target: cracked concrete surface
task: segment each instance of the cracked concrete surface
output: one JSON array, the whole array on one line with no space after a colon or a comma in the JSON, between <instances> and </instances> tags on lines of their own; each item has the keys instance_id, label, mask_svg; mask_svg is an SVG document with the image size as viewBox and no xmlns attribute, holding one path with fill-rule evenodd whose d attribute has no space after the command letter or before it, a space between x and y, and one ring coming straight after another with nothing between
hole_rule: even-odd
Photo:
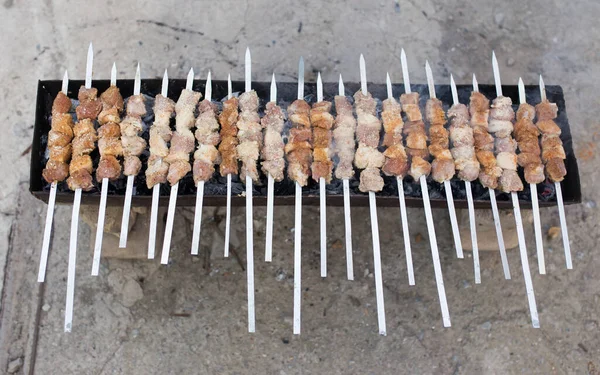
<instances>
[{"instance_id":1,"label":"cracked concrete surface","mask_svg":"<svg viewBox=\"0 0 600 375\"><path fill-rule=\"evenodd\" d=\"M599 191L592 186L598 179L596 146L600 131L595 109L599 77L599 4L589 0L571 2L547 1L468 2L464 1L309 1L291 6L284 2L143 2L68 2L63 0L44 2L6 0L0 7L3 36L0 58L0 98L5 132L0 140L0 266L3 291L0 336L0 372L23 357L22 373L54 374L245 373L285 374L304 373L596 373L600 367L599 302L600 261L596 253ZM334 81L341 72L347 80L358 80L358 53L366 53L369 80L382 83L388 70L394 81L400 81L399 48L406 48L413 82L425 82L424 61L429 59L438 82L447 81L451 71L459 83L466 83L474 71L481 82L492 82L491 49L499 55L504 84L515 83L519 76L533 84L541 72L548 83L564 87L575 148L579 158L584 204L567 207L575 270L565 271L561 239L546 240L547 276L533 275L542 328L535 331L530 325L518 252L508 252L514 280L504 281L498 253L482 253L482 285L473 285L472 259L455 260L447 212L436 210L439 245L453 326L443 330L422 209L409 209L417 286L408 288L397 209L379 209L388 337L378 337L368 211L358 208L353 210L356 282L346 282L341 209L328 208L330 253L328 279L319 278L318 235L315 207L304 210L303 269L303 333L298 337L292 336L293 214L290 206L275 209L276 233L273 264L263 263L265 208L255 209L257 334L246 333L246 277L235 258L222 259L222 239L209 227L204 231L200 258L188 256L191 229L184 209L176 219L171 266L159 267L158 262L103 260L99 278L88 276L91 264L90 227L80 225L74 332L66 335L63 330L70 206L57 207L47 283L38 286L36 276L46 205L34 199L27 191L36 79L59 79L67 67L72 78L83 78L88 41L94 41L96 77L107 78L113 60L117 62L120 78L132 78L137 61L142 61L143 77L158 77L167 66L171 77L184 77L191 64L201 78L211 69L214 78L243 78L242 56L246 46L252 47L254 79L266 81L275 70L280 80L294 81L298 56L305 56L309 81L321 70L324 81ZM235 208L233 228L243 244L236 250L244 261L243 243L244 210ZM558 224L557 209L543 209L543 229ZM537 271L531 226L526 227L532 271ZM206 209L205 222L214 214Z\"/></svg>"}]
</instances>

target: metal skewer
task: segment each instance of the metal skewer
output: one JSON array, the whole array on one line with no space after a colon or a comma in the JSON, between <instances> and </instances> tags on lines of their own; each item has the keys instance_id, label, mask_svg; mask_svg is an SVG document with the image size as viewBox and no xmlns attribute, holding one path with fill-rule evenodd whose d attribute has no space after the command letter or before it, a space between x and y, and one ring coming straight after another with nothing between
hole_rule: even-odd
<instances>
[{"instance_id":1,"label":"metal skewer","mask_svg":"<svg viewBox=\"0 0 600 375\"><path fill-rule=\"evenodd\" d=\"M472 247L473 251L473 256L475 264L475 269L478 270L480 269L479 262L479 255L477 235L476 227L474 206L473 199L472 191L471 182L465 179L465 187L467 198L469 218L471 238ZM453 104L456 105L460 104L457 91L456 85L452 75L452 73L450 79L451 85L451 89L453 100ZM476 274L480 271L476 271L475 270Z\"/></svg>"},{"instance_id":2,"label":"metal skewer","mask_svg":"<svg viewBox=\"0 0 600 375\"><path fill-rule=\"evenodd\" d=\"M94 248L93 261L91 275L94 276L98 276L101 255L105 218L105 214L109 179L105 177L102 179L101 190L101 196L98 214L98 218L96 235ZM112 64L110 84L112 86L116 86L117 72L116 67L116 63Z\"/></svg>"},{"instance_id":3,"label":"metal skewer","mask_svg":"<svg viewBox=\"0 0 600 375\"><path fill-rule=\"evenodd\" d=\"M157 229L158 209L159 202L160 196L160 183L158 183L153 186L153 192L151 210L149 233L148 250L148 259L154 259L155 255L156 233ZM168 76L167 69L165 69L162 82L161 93L163 97L167 98L168 94Z\"/></svg>"},{"instance_id":4,"label":"metal skewer","mask_svg":"<svg viewBox=\"0 0 600 375\"><path fill-rule=\"evenodd\" d=\"M55 180L51 185L46 218L40 262L38 274L38 282L44 282L46 273L49 250L55 206L57 187L57 183ZM65 71L62 82L62 93L66 95L68 94L68 87L69 79L67 69Z\"/></svg>"},{"instance_id":5,"label":"metal skewer","mask_svg":"<svg viewBox=\"0 0 600 375\"><path fill-rule=\"evenodd\" d=\"M191 253L193 255L198 255L200 239L202 220L203 199L204 193L204 188L205 180L199 180L197 185L197 189L194 219ZM205 100L212 101L212 86L211 73L209 70L207 77L205 88Z\"/></svg>"},{"instance_id":6,"label":"metal skewer","mask_svg":"<svg viewBox=\"0 0 600 375\"><path fill-rule=\"evenodd\" d=\"M424 208L425 212L428 231L435 275L443 322L444 327L451 327L451 322L448 307L439 254L435 230L430 203L426 178L424 175L420 177L420 183L422 191ZM404 81L405 93L410 93L411 91L406 55L403 48L401 54L401 62Z\"/></svg>"},{"instance_id":7,"label":"metal skewer","mask_svg":"<svg viewBox=\"0 0 600 375\"><path fill-rule=\"evenodd\" d=\"M498 207L497 205L495 192L493 188L488 188L494 221L498 242L505 279L511 279L510 271L508 262L506 252L501 225ZM479 260L478 257L476 261L475 278L475 283L481 283L481 280L479 264ZM473 92L479 92L478 82L474 73L473 76ZM475 259L475 252L474 254L474 261Z\"/></svg>"},{"instance_id":8,"label":"metal skewer","mask_svg":"<svg viewBox=\"0 0 600 375\"><path fill-rule=\"evenodd\" d=\"M533 183L530 183L530 191L532 204L532 208L534 221L534 228L536 240L536 245L538 261L538 268L540 274L546 274L545 265L542 234L541 227L541 222L539 208L537 188L537 184ZM521 78L519 78L518 85L519 94L519 98L520 104L526 104L526 97L524 84Z\"/></svg>"},{"instance_id":9,"label":"metal skewer","mask_svg":"<svg viewBox=\"0 0 600 375\"><path fill-rule=\"evenodd\" d=\"M379 334L383 336L387 335L383 289L382 273L380 249L379 230L378 223L376 201L376 195L374 191L369 191L369 202L373 249L374 267L374 271L376 290L376 296L378 319ZM361 85L361 91L363 95L368 95L366 72L366 66L364 57L361 53L359 62Z\"/></svg>"},{"instance_id":10,"label":"metal skewer","mask_svg":"<svg viewBox=\"0 0 600 375\"><path fill-rule=\"evenodd\" d=\"M174 215L175 211L178 192L179 181L171 186L167 216L164 238L161 256L161 264L168 264L170 251L170 246L172 237L172 233L174 220ZM186 90L192 90L193 86L194 74L193 68L191 68L188 74L186 84Z\"/></svg>"},{"instance_id":11,"label":"metal skewer","mask_svg":"<svg viewBox=\"0 0 600 375\"><path fill-rule=\"evenodd\" d=\"M345 241L346 249L347 271L347 280L354 280L353 265L352 235L350 202L349 179L343 179L344 212L345 224ZM341 73L339 77L338 92L338 96L345 96L345 90L344 85Z\"/></svg>"},{"instance_id":12,"label":"metal skewer","mask_svg":"<svg viewBox=\"0 0 600 375\"><path fill-rule=\"evenodd\" d=\"M295 185L295 213L294 236L294 295L293 318L293 334L300 334L301 328L301 239L302 217L302 187L296 180ZM304 61L302 57L300 57L299 63L297 100L304 100Z\"/></svg>"},{"instance_id":13,"label":"metal skewer","mask_svg":"<svg viewBox=\"0 0 600 375\"><path fill-rule=\"evenodd\" d=\"M408 279L411 286L415 285L414 271L409 231L408 225L407 212L405 201L403 183L403 178L398 176L397 179L398 194L403 234L407 267ZM388 99L393 99L393 94L392 85L389 73L387 73L386 80Z\"/></svg>"},{"instance_id":14,"label":"metal skewer","mask_svg":"<svg viewBox=\"0 0 600 375\"><path fill-rule=\"evenodd\" d=\"M248 304L248 332L255 332L255 313L254 278L254 266L253 243L253 202L252 198L253 192L253 184L251 176L247 173L245 178L246 192L246 240L247 254L246 258L247 264L247 282ZM249 48L247 47L245 57L245 91L248 92L252 91L251 84L251 56Z\"/></svg>"},{"instance_id":15,"label":"metal skewer","mask_svg":"<svg viewBox=\"0 0 600 375\"><path fill-rule=\"evenodd\" d=\"M571 254L569 237L567 227L566 217L565 213L563 200L561 186L561 182L554 182L557 199L557 203L559 211L559 215L565 255L566 265L567 269L573 269ZM545 85L542 77L540 74L539 82L540 92L542 101L546 100L546 94Z\"/></svg>"},{"instance_id":16,"label":"metal skewer","mask_svg":"<svg viewBox=\"0 0 600 375\"><path fill-rule=\"evenodd\" d=\"M81 188L76 188L74 195L74 199L71 222L70 240L68 264L67 292L66 299L65 317L64 332L71 332L72 328L73 312L74 296L77 248L78 228L79 215L82 190ZM90 89L92 84L93 64L93 47L91 42L88 49L85 82L85 88Z\"/></svg>"},{"instance_id":17,"label":"metal skewer","mask_svg":"<svg viewBox=\"0 0 600 375\"><path fill-rule=\"evenodd\" d=\"M224 246L224 257L229 257L230 235L231 211L232 182L232 178L231 174L227 174L227 187L226 210L225 235ZM227 100L232 99L232 86L231 77L228 73L228 91Z\"/></svg>"},{"instance_id":18,"label":"metal skewer","mask_svg":"<svg viewBox=\"0 0 600 375\"><path fill-rule=\"evenodd\" d=\"M456 213L453 200L453 195L451 185L449 180L444 180L444 190L445 190L448 207L451 224L457 257L460 258L464 258L463 250L460 235ZM432 71L430 66L427 60L425 66L430 98L436 98L436 94L435 89Z\"/></svg>"},{"instance_id":19,"label":"metal skewer","mask_svg":"<svg viewBox=\"0 0 600 375\"><path fill-rule=\"evenodd\" d=\"M327 246L326 223L326 183L324 177L320 177L319 181L320 213L320 253L321 273L321 277L327 277ZM317 78L317 102L323 101L323 86L321 76L319 71Z\"/></svg>"},{"instance_id":20,"label":"metal skewer","mask_svg":"<svg viewBox=\"0 0 600 375\"><path fill-rule=\"evenodd\" d=\"M119 248L125 248L127 243L127 239L129 230L129 222L134 181L136 176L130 174L127 178L126 192L125 196L123 212L120 235ZM134 90L133 95L139 95L140 93L141 82L140 69L140 65L138 62L134 83Z\"/></svg>"},{"instance_id":21,"label":"metal skewer","mask_svg":"<svg viewBox=\"0 0 600 375\"><path fill-rule=\"evenodd\" d=\"M267 195L267 215L265 249L265 262L272 262L272 250L273 228L273 217L274 195L274 180L271 174L269 172L268 176ZM276 104L277 100L277 89L275 76L273 72L272 79L270 89L270 101Z\"/></svg>"},{"instance_id":22,"label":"metal skewer","mask_svg":"<svg viewBox=\"0 0 600 375\"><path fill-rule=\"evenodd\" d=\"M521 260L525 282L532 324L534 328L539 328L540 326L533 286L529 265L525 239L521 215L517 192L512 191L511 195L516 224ZM499 69L495 53L493 51L492 58L492 62L496 91L497 97L503 96Z\"/></svg>"}]
</instances>

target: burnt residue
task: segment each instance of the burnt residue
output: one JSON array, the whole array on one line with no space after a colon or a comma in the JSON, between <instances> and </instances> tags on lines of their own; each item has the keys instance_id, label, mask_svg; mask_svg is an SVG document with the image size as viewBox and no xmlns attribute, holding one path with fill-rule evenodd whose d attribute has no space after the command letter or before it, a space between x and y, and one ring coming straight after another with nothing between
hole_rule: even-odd
<instances>
[{"instance_id":1,"label":"burnt residue","mask_svg":"<svg viewBox=\"0 0 600 375\"><path fill-rule=\"evenodd\" d=\"M40 81L38 88L36 120L33 139L30 181L30 191L40 199L47 200L50 186L43 180L41 173L47 160L47 135L50 128L52 102L61 87L61 81ZM581 195L577 165L573 149L562 89L557 86L547 86L548 100L558 103L559 117L555 120L562 130L561 136L567 156L566 162L568 174L562 184L563 196L565 204L581 202ZM147 142L149 138L148 129L154 119L152 108L155 96L160 93L161 79L142 80L141 92L145 95L148 114L143 118L144 130L141 135ZM217 169L215 176L205 184L205 205L224 205L226 200L226 178L220 176ZM140 158L144 166L135 181L133 203L139 205L150 205L152 193L145 183L145 172L149 155L147 150ZM398 206L398 189L395 177L384 176L384 189L377 194L379 206ZM177 205L195 205L196 190L191 172L180 181ZM283 181L275 184L276 205L294 204L295 183L287 178ZM404 180L404 192L408 206L422 206L422 194L419 182L407 176ZM296 99L297 87L296 83L278 83L278 103L285 111L291 102ZM127 179L123 176L118 180L110 183L108 204L122 205ZM554 185L548 181L537 185L540 206L556 205L556 199ZM446 203L444 186L428 178L428 188L432 206L445 207ZM327 205L343 205L342 181L334 179L327 187ZM350 182L352 205L368 205L368 195L358 190L360 171L356 170L355 177ZM489 191L478 182L472 182L472 188L476 207L489 208ZM454 178L450 183L456 207L467 207L464 182ZM310 179L309 185L303 188L303 204L318 205L319 185ZM233 205L244 205L245 185L234 175L232 181ZM252 186L256 205L266 205L266 176L261 173L261 182ZM261 100L260 111L261 117L269 94L270 82L252 82ZM227 81L213 81L213 97L220 104L227 94ZM381 100L387 97L386 87L382 84L369 84L369 90L378 101L378 114L381 110ZM173 79L168 82L171 99L177 100L186 83L184 79ZM452 100L449 85L436 85L437 97L444 102L446 110ZM72 202L72 193L64 182L58 185L57 202ZM540 102L539 87L527 85L526 92L529 103L535 104ZM118 85L123 96L127 98L133 93L133 80L119 80ZM324 83L324 99L332 101L338 89L337 83ZM305 100L311 104L316 100L316 84L305 84ZM471 90L471 85L462 85L458 87L459 102L468 103ZM99 202L99 184L94 191L83 194L82 204ZM525 183L526 189L518 195L523 207L531 207L529 185ZM413 90L420 93L422 109L428 97L427 85L413 85ZM512 208L509 194L497 192L499 207ZM504 94L512 98L514 103L518 103L517 86L503 86ZM480 91L489 98L495 98L495 88L491 85L480 85ZM74 98L83 81L71 81L69 96ZM359 83L345 83L346 91L349 96L360 89ZM109 80L98 80L93 83L101 93L109 87ZM237 94L243 92L244 82L234 81L232 90ZM196 80L193 89L204 93L205 81ZM402 85L398 84L392 86L395 98L404 92ZM168 196L170 192L169 184L161 184L161 196ZM283 137L286 142L291 124L286 120ZM92 155L95 166L100 158L97 149ZM167 199L161 199L161 205L167 205ZM173 119L171 124L173 129L175 124Z\"/></svg>"}]
</instances>

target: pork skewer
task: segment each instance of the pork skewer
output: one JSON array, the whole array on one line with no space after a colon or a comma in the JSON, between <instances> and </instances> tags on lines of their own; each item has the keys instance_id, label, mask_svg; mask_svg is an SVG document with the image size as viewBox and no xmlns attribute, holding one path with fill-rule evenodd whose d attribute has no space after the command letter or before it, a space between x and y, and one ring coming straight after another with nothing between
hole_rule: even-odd
<instances>
[{"instance_id":1,"label":"pork skewer","mask_svg":"<svg viewBox=\"0 0 600 375\"><path fill-rule=\"evenodd\" d=\"M97 89L92 88L93 48L90 42L87 58L85 85L80 88L78 96L80 102L76 110L78 120L73 129L75 136L72 141L72 158L69 168L69 177L67 181L69 188L75 191L71 223L66 302L64 331L71 332L72 327L77 247L78 227L79 215L82 190L89 191L94 187L92 174L93 166L90 154L95 148L97 136L93 121L96 119L102 108L102 104L97 97Z\"/></svg>"},{"instance_id":2,"label":"pork skewer","mask_svg":"<svg viewBox=\"0 0 600 375\"><path fill-rule=\"evenodd\" d=\"M429 151L435 158L431 165L432 169L432 178L439 183L443 183L447 201L449 213L457 257L464 258L463 252L453 198L452 190L450 182L455 173L454 160L449 148L449 132L444 126L447 122L442 103L436 96L432 70L427 60L425 67L429 91L429 98L426 105L426 116L429 123L430 142Z\"/></svg>"},{"instance_id":3,"label":"pork skewer","mask_svg":"<svg viewBox=\"0 0 600 375\"><path fill-rule=\"evenodd\" d=\"M383 110L382 114L383 124L385 131L384 144L387 148L383 154L386 158L382 170L386 175L395 175L397 181L399 202L404 241L409 285L415 285L414 272L410 239L404 193L403 180L409 168L408 158L404 147L402 134L403 122L401 112L401 105L393 97L392 85L389 72L386 77L387 93L388 98L383 103Z\"/></svg>"},{"instance_id":4,"label":"pork skewer","mask_svg":"<svg viewBox=\"0 0 600 375\"><path fill-rule=\"evenodd\" d=\"M248 320L248 332L255 332L255 309L254 286L254 266L253 243L253 205L252 196L253 182L259 182L259 177L257 167L259 155L259 151L262 145L262 129L258 112L259 99L256 93L251 87L251 56L249 48L247 48L245 58L245 92L240 96L239 101L240 114L238 124L238 137L239 143L237 147L238 160L243 164L240 173L240 178L245 180L246 194L246 247L247 253L246 258L247 266Z\"/></svg>"},{"instance_id":5,"label":"pork skewer","mask_svg":"<svg viewBox=\"0 0 600 375\"><path fill-rule=\"evenodd\" d=\"M557 115L558 108L555 103L550 103L546 97L545 85L541 74L539 81L541 101L536 107L537 117L537 126L543 134L542 139L542 159L544 160L548 177L554 182L562 234L567 269L573 269L570 246L561 187L561 182L566 174L566 170L564 160L566 157L560 138L560 129L553 120Z\"/></svg>"},{"instance_id":6,"label":"pork skewer","mask_svg":"<svg viewBox=\"0 0 600 375\"><path fill-rule=\"evenodd\" d=\"M111 74L111 80L110 87L100 97L103 107L98 119L101 126L98 130L98 147L101 157L96 172L96 181L102 181L101 194L101 198L99 207L97 227L91 275L98 276L100 262L104 229L106 204L109 180L115 180L120 177L122 168L120 163L117 158L123 154L120 136L121 135L119 126L121 113L123 109L123 99L116 85L116 80L117 72L115 63L113 63Z\"/></svg>"},{"instance_id":7,"label":"pork skewer","mask_svg":"<svg viewBox=\"0 0 600 375\"><path fill-rule=\"evenodd\" d=\"M326 184L331 182L333 165L331 158L331 145L332 133L331 129L333 125L334 117L330 113L332 103L328 101L323 101L323 86L320 73L319 71L317 78L317 102L313 104L310 114L310 118L313 138L313 161L311 167L312 178L319 183L320 193L320 249L321 277L326 277L327 273L327 247L326 224Z\"/></svg>"},{"instance_id":8,"label":"pork skewer","mask_svg":"<svg viewBox=\"0 0 600 375\"><path fill-rule=\"evenodd\" d=\"M285 147L286 158L288 162L288 175L295 183L295 213L294 236L294 297L293 320L293 334L300 334L301 328L301 242L302 216L302 187L307 184L310 173L310 165L312 161L312 133L310 127L310 106L304 99L304 61L302 56L299 61L298 86L297 99L288 108L288 114L292 127L289 132L289 137L288 142Z\"/></svg>"},{"instance_id":9,"label":"pork skewer","mask_svg":"<svg viewBox=\"0 0 600 375\"><path fill-rule=\"evenodd\" d=\"M404 131L407 136L407 152L411 157L411 165L410 172L411 176L420 182L423 197L423 201L429 236L435 275L443 322L444 327L450 327L451 324L443 278L430 202L426 177L429 173L431 168L429 164L424 158L428 158L428 153L426 147L426 136L419 106L418 93L412 93L411 91L409 75L405 52L402 48L401 55L401 61L405 92L400 99L408 120L404 127Z\"/></svg>"},{"instance_id":10,"label":"pork skewer","mask_svg":"<svg viewBox=\"0 0 600 375\"><path fill-rule=\"evenodd\" d=\"M270 89L270 101L267 103L264 117L260 120L264 130L264 145L262 151L262 170L268 176L267 197L267 214L265 256L265 262L272 262L273 215L274 197L274 181L279 182L283 180L285 163L284 158L284 144L281 133L284 125L284 115L282 109L276 104L277 100L277 89L274 72L273 74Z\"/></svg>"},{"instance_id":11,"label":"pork skewer","mask_svg":"<svg viewBox=\"0 0 600 375\"><path fill-rule=\"evenodd\" d=\"M237 134L238 130L236 124L238 120L238 99L232 95L232 87L230 74L228 77L228 94L227 99L223 104L223 108L219 117L221 142L218 149L222 159L220 166L220 175L227 178L227 193L226 216L225 230L224 253L224 257L229 257L230 236L231 208L232 174L238 174L238 161L236 148L238 144Z\"/></svg>"},{"instance_id":12,"label":"pork skewer","mask_svg":"<svg viewBox=\"0 0 600 375\"><path fill-rule=\"evenodd\" d=\"M372 235L375 283L379 334L383 336L387 335L384 303L380 246L376 201L376 192L381 191L384 185L380 170L384 163L385 157L378 149L382 124L376 116L376 102L367 89L366 66L364 57L361 53L359 63L360 69L361 89L355 93L355 108L357 116L357 138L359 146L356 152L354 163L357 168L361 169L359 189L363 192L368 192Z\"/></svg>"},{"instance_id":13,"label":"pork skewer","mask_svg":"<svg viewBox=\"0 0 600 375\"><path fill-rule=\"evenodd\" d=\"M199 113L196 123L196 131L195 135L198 142L198 147L194 155L193 175L197 186L197 190L192 241L191 254L197 256L200 240L204 187L205 181L208 181L213 175L215 171L214 165L220 161L220 157L217 146L220 141L219 128L219 124L217 118L217 108L212 102L212 88L211 73L209 70L206 82L205 91L205 99L199 105Z\"/></svg>"},{"instance_id":14,"label":"pork skewer","mask_svg":"<svg viewBox=\"0 0 600 375\"><path fill-rule=\"evenodd\" d=\"M126 248L127 240L129 229L129 222L134 181L136 176L141 169L141 162L139 157L146 147L146 143L144 139L139 136L143 129L141 117L146 114L144 98L140 93L141 86L140 66L138 62L134 83L134 89L133 96L128 99L127 108L127 115L121 124L122 142L124 158L124 173L127 177L127 181L120 235L119 248Z\"/></svg>"},{"instance_id":15,"label":"pork skewer","mask_svg":"<svg viewBox=\"0 0 600 375\"><path fill-rule=\"evenodd\" d=\"M49 133L48 149L50 150L50 157L43 172L44 179L51 184L44 233L38 276L38 282L44 282L45 278L48 258L56 196L58 182L65 180L68 175L68 162L71 157L71 141L73 137L73 122L70 114L71 102L67 96L69 79L67 71L65 71L63 78L61 91L58 94L54 101L52 111L52 128Z\"/></svg>"},{"instance_id":16,"label":"pork skewer","mask_svg":"<svg viewBox=\"0 0 600 375\"><path fill-rule=\"evenodd\" d=\"M502 96L502 89L498 64L495 54L493 51L492 61L497 97L493 102L490 114L490 131L495 133L496 137L495 146L497 154L498 165L502 168L502 174L499 180L499 185L503 192L510 192L512 200L517 230L521 260L525 282L532 324L534 328L540 328L539 320L530 270L522 221L517 192L523 189L522 181L516 172L516 158L514 141L510 135L513 129L512 121L514 117L511 98Z\"/></svg>"},{"instance_id":17,"label":"pork skewer","mask_svg":"<svg viewBox=\"0 0 600 375\"><path fill-rule=\"evenodd\" d=\"M347 268L347 276L348 280L354 280L353 265L352 240L349 183L349 179L354 176L354 170L352 165L355 152L355 139L356 121L354 118L352 105L345 95L345 90L341 74L339 75L338 95L335 99L336 114L335 127L333 132L333 136L335 143L335 151L339 159L338 164L335 169L335 178L342 179L343 185L344 206L345 228L345 237Z\"/></svg>"},{"instance_id":18,"label":"pork skewer","mask_svg":"<svg viewBox=\"0 0 600 375\"><path fill-rule=\"evenodd\" d=\"M543 245L537 188L537 184L545 181L544 168L541 157L541 152L539 144L539 138L540 132L533 122L535 115L535 108L526 103L525 87L520 77L518 83L520 105L517 114L517 121L514 128L514 134L517 141L520 152L517 158L518 164L524 168L524 175L526 180L529 184L532 204L538 261L539 274L546 274L545 267Z\"/></svg>"},{"instance_id":19,"label":"pork skewer","mask_svg":"<svg viewBox=\"0 0 600 375\"><path fill-rule=\"evenodd\" d=\"M165 159L169 164L169 168L167 179L171 185L171 189L167 215L166 225L161 257L161 264L168 264L172 234L179 182L187 173L191 171L191 166L189 161L190 155L194 150L195 142L194 136L191 130L194 126L194 112L202 94L192 90L194 77L194 72L192 67L187 75L186 87L182 92L175 106L176 118L176 129L171 139L171 144L168 155Z\"/></svg>"},{"instance_id":20,"label":"pork skewer","mask_svg":"<svg viewBox=\"0 0 600 375\"><path fill-rule=\"evenodd\" d=\"M470 117L467 106L459 102L456 85L452 75L450 76L451 85L451 89L453 100L453 105L448 111L448 116L451 122L450 131L450 136L453 148L451 150L455 163L455 168L458 173L458 177L464 181L467 198L469 217L471 240L473 252L473 258L478 260L475 264L476 269L479 269L479 256L474 207L471 182L477 179L480 171L480 166L475 154L473 131L469 124Z\"/></svg>"},{"instance_id":21,"label":"pork skewer","mask_svg":"<svg viewBox=\"0 0 600 375\"><path fill-rule=\"evenodd\" d=\"M505 279L511 279L501 226L500 218L494 189L498 186L498 178L501 174L501 170L497 165L496 159L493 152L494 146L493 138L488 131L489 101L485 96L479 93L478 83L475 74L473 74L473 91L471 95L470 102L471 127L473 128L476 154L480 165L479 180L484 187L488 188L494 221ZM474 253L475 271L475 283L481 283L479 260L478 254Z\"/></svg>"},{"instance_id":22,"label":"pork skewer","mask_svg":"<svg viewBox=\"0 0 600 375\"><path fill-rule=\"evenodd\" d=\"M175 109L175 104L172 100L168 98L168 76L166 68L165 70L162 81L161 94L157 95L155 99L155 104L153 109L155 116L154 122L150 129L150 155L146 172L146 179L147 187L153 190L149 231L148 252L148 259L154 259L155 255L156 236L158 213L158 207L160 196L160 185L167 182L167 178L169 167L169 163L164 159L168 156L169 148L167 142L171 141L172 133L170 126L170 120Z\"/></svg>"}]
</instances>

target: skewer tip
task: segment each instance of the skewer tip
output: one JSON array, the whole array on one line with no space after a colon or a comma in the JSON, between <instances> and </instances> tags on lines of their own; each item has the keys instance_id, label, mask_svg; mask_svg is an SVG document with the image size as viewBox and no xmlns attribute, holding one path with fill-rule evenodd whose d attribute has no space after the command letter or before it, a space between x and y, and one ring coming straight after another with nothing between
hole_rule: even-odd
<instances>
[{"instance_id":1,"label":"skewer tip","mask_svg":"<svg viewBox=\"0 0 600 375\"><path fill-rule=\"evenodd\" d=\"M138 62L135 75L134 86L134 95L139 95L141 90L141 78L140 67L140 63Z\"/></svg>"},{"instance_id":2,"label":"skewer tip","mask_svg":"<svg viewBox=\"0 0 600 375\"><path fill-rule=\"evenodd\" d=\"M228 93L227 98L228 100L232 98L232 87L231 76L232 75L228 74L228 84L227 82L228 88Z\"/></svg>"},{"instance_id":3,"label":"skewer tip","mask_svg":"<svg viewBox=\"0 0 600 375\"><path fill-rule=\"evenodd\" d=\"M116 62L113 62L113 64L111 70L111 77L110 81L111 86L115 86L116 84L117 77L117 73Z\"/></svg>"},{"instance_id":4,"label":"skewer tip","mask_svg":"<svg viewBox=\"0 0 600 375\"><path fill-rule=\"evenodd\" d=\"M391 79L389 73L390 72L386 72L386 83L388 99L394 98L393 97L393 93Z\"/></svg>"},{"instance_id":5,"label":"skewer tip","mask_svg":"<svg viewBox=\"0 0 600 375\"><path fill-rule=\"evenodd\" d=\"M211 71L209 70L206 81L205 90L205 99L209 101L213 100L212 99L212 84Z\"/></svg>"},{"instance_id":6,"label":"skewer tip","mask_svg":"<svg viewBox=\"0 0 600 375\"><path fill-rule=\"evenodd\" d=\"M359 63L360 73L361 87L361 91L363 95L367 95L368 92L367 87L366 69L366 65L365 60L363 54L360 55Z\"/></svg>"},{"instance_id":7,"label":"skewer tip","mask_svg":"<svg viewBox=\"0 0 600 375\"><path fill-rule=\"evenodd\" d=\"M435 88L434 84L432 71L430 66L428 62L428 60L426 60L425 66L427 82L428 82L428 86L430 98L434 98L436 97Z\"/></svg>"},{"instance_id":8,"label":"skewer tip","mask_svg":"<svg viewBox=\"0 0 600 375\"><path fill-rule=\"evenodd\" d=\"M93 71L93 47L91 41L88 49L86 67L85 87L89 89L91 87Z\"/></svg>"},{"instance_id":9,"label":"skewer tip","mask_svg":"<svg viewBox=\"0 0 600 375\"><path fill-rule=\"evenodd\" d=\"M519 100L521 104L527 103L526 102L526 98L525 89L523 81L521 77L519 77L518 84Z\"/></svg>"},{"instance_id":10,"label":"skewer tip","mask_svg":"<svg viewBox=\"0 0 600 375\"><path fill-rule=\"evenodd\" d=\"M317 81L317 102L319 102L323 101L323 86L320 72L318 72Z\"/></svg>"},{"instance_id":11,"label":"skewer tip","mask_svg":"<svg viewBox=\"0 0 600 375\"><path fill-rule=\"evenodd\" d=\"M277 89L276 80L274 72L273 71L272 77L270 89L270 101L272 102L276 102L277 100Z\"/></svg>"},{"instance_id":12,"label":"skewer tip","mask_svg":"<svg viewBox=\"0 0 600 375\"><path fill-rule=\"evenodd\" d=\"M65 72L63 76L62 86L61 90L65 96L68 92L68 87L69 79L68 72L66 69Z\"/></svg>"},{"instance_id":13,"label":"skewer tip","mask_svg":"<svg viewBox=\"0 0 600 375\"><path fill-rule=\"evenodd\" d=\"M162 96L167 97L168 93L168 73L166 68L163 75L161 93Z\"/></svg>"},{"instance_id":14,"label":"skewer tip","mask_svg":"<svg viewBox=\"0 0 600 375\"><path fill-rule=\"evenodd\" d=\"M459 102L456 84L454 80L453 76L451 73L450 79L451 89L453 100L453 104L457 105Z\"/></svg>"},{"instance_id":15,"label":"skewer tip","mask_svg":"<svg viewBox=\"0 0 600 375\"><path fill-rule=\"evenodd\" d=\"M299 70L298 75L298 88L297 99L302 100L304 99L304 60L302 56L301 56L299 60L299 64L298 66Z\"/></svg>"},{"instance_id":16,"label":"skewer tip","mask_svg":"<svg viewBox=\"0 0 600 375\"><path fill-rule=\"evenodd\" d=\"M546 93L545 84L541 74L540 73L539 79L539 83L541 99L543 101L547 100L546 99Z\"/></svg>"},{"instance_id":17,"label":"skewer tip","mask_svg":"<svg viewBox=\"0 0 600 375\"><path fill-rule=\"evenodd\" d=\"M411 91L410 84L410 80L408 70L406 54L403 48L402 47L401 54L401 65L403 77L405 93L410 93Z\"/></svg>"},{"instance_id":18,"label":"skewer tip","mask_svg":"<svg viewBox=\"0 0 600 375\"><path fill-rule=\"evenodd\" d=\"M479 92L478 83L477 79L475 74L474 73L472 78L473 84L473 89L475 92Z\"/></svg>"},{"instance_id":19,"label":"skewer tip","mask_svg":"<svg viewBox=\"0 0 600 375\"><path fill-rule=\"evenodd\" d=\"M188 90L192 90L194 77L194 72L193 67L191 67L187 77L186 85L186 89Z\"/></svg>"}]
</instances>

